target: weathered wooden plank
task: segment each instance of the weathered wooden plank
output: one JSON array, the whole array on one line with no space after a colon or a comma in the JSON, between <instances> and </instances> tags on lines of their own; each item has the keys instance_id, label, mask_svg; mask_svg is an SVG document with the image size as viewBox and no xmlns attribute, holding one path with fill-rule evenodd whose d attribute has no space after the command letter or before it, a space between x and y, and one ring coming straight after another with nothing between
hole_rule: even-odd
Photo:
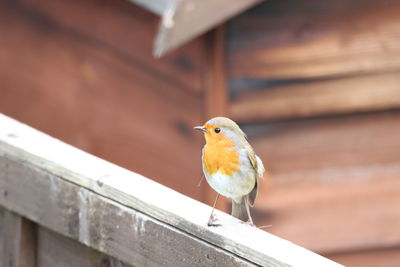
<instances>
[{"instance_id":1,"label":"weathered wooden plank","mask_svg":"<svg viewBox=\"0 0 400 267\"><path fill-rule=\"evenodd\" d=\"M130 266L107 255L105 255L82 244L69 238L60 235L42 227L38 227L38 261L37 266L40 267L68 266L87 267L107 266L114 267L128 267Z\"/></svg>"},{"instance_id":2,"label":"weathered wooden plank","mask_svg":"<svg viewBox=\"0 0 400 267\"><path fill-rule=\"evenodd\" d=\"M268 87L263 89L251 90L242 92L235 98L230 106L230 114L232 118L239 122L251 122L265 120L322 115L329 115L368 111L374 111L400 107L400 72L391 73L345 78L329 80L304 82L287 85Z\"/></svg>"},{"instance_id":3,"label":"weathered wooden plank","mask_svg":"<svg viewBox=\"0 0 400 267\"><path fill-rule=\"evenodd\" d=\"M239 13L262 1L260 0L249 0L245 1L237 0L204 0L200 1L194 0L175 0L177 1L172 1L163 15L161 25L155 41L155 45L153 53L156 57L159 57L168 51L203 33L222 22Z\"/></svg>"},{"instance_id":4,"label":"weathered wooden plank","mask_svg":"<svg viewBox=\"0 0 400 267\"><path fill-rule=\"evenodd\" d=\"M400 11L400 3L395 0L376 1L372 0L343 0L330 2L314 0L301 1L291 0L276 1L272 0L266 2L247 13L235 19L229 24L228 61L227 65L231 77L235 78L250 77L277 79L320 77L367 73L400 69L400 19L398 15Z\"/></svg>"},{"instance_id":5,"label":"weathered wooden plank","mask_svg":"<svg viewBox=\"0 0 400 267\"><path fill-rule=\"evenodd\" d=\"M42 225L50 229L80 242L103 253L107 254L127 263L139 266L185 266L198 264L211 265L215 262L218 266L224 263L235 266L254 266L250 262L241 259L231 253L210 244L138 211L123 206L114 201L100 196L87 189L66 181L50 173L41 166L33 166L26 162L20 162L18 158L8 155L0 158L0 188L8 192L7 196L0 197L0 203L7 208L23 214ZM47 251L39 255L39 261L46 265L51 259L43 256ZM78 255L77 261L86 260ZM180 223L185 223L182 219Z\"/></svg>"},{"instance_id":6,"label":"weathered wooden plank","mask_svg":"<svg viewBox=\"0 0 400 267\"><path fill-rule=\"evenodd\" d=\"M400 143L399 135L400 129L400 112L389 112L385 113L371 114L270 123L261 127L246 127L245 130L251 135L251 142L271 173L272 179L261 183L259 198L254 213L258 224L273 224L267 231L296 242L309 249L322 253L332 253L340 251L350 251L395 246L400 243L400 215L397 211L400 204L400 163L399 159Z\"/></svg>"},{"instance_id":7,"label":"weathered wooden plank","mask_svg":"<svg viewBox=\"0 0 400 267\"><path fill-rule=\"evenodd\" d=\"M0 266L15 267L32 267L36 266L36 228L34 224L26 219L10 211L5 209L0 206ZM3 195L7 195L7 191L3 191Z\"/></svg>"},{"instance_id":8,"label":"weathered wooden plank","mask_svg":"<svg viewBox=\"0 0 400 267\"><path fill-rule=\"evenodd\" d=\"M203 121L203 104L200 92L203 85L203 50L202 39L160 62L150 58L152 16L128 2L119 0L98 2L94 0L70 1L20 1L0 1L0 36L4 36L0 44L0 82L1 86L0 111L16 118L89 152L150 177L163 184L200 200L203 196L202 191L196 186L201 172L200 155L200 143L191 127ZM147 57L145 46L145 42L149 43ZM187 178L181 180L177 173Z\"/></svg>"},{"instance_id":9,"label":"weathered wooden plank","mask_svg":"<svg viewBox=\"0 0 400 267\"><path fill-rule=\"evenodd\" d=\"M211 208L152 181L78 150L2 115L0 119L0 160L2 172L0 174L0 188L7 191L9 195L0 194L0 204L25 215L29 218L53 230L78 240L83 243L128 263L147 263L159 266L163 262L185 266L198 263L219 261L239 265L253 264L279 266L338 266L337 264L291 243L250 226L241 223L234 218L221 212L217 212L223 227L209 228L206 224Z\"/></svg>"}]
</instances>

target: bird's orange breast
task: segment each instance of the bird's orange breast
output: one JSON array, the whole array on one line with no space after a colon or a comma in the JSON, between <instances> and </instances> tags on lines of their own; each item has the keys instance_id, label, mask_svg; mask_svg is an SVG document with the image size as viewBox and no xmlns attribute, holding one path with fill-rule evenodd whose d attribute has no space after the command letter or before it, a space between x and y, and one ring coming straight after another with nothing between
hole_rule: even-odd
<instances>
[{"instance_id":1,"label":"bird's orange breast","mask_svg":"<svg viewBox=\"0 0 400 267\"><path fill-rule=\"evenodd\" d=\"M215 140L214 139L208 140L204 148L204 153L203 157L205 170L211 175L217 173L218 171L222 174L230 176L234 174L239 168L239 155L237 151L232 149L234 146L233 142L226 138Z\"/></svg>"}]
</instances>

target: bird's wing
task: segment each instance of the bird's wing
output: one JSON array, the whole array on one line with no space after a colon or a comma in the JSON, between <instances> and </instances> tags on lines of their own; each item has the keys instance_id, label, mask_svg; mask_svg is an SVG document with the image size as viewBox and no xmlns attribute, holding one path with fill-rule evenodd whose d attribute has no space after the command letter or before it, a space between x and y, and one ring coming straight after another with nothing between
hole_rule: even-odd
<instances>
[{"instance_id":1,"label":"bird's wing","mask_svg":"<svg viewBox=\"0 0 400 267\"><path fill-rule=\"evenodd\" d=\"M257 178L262 178L265 171L265 169L261 160L255 153L253 149L250 145L246 145L246 148L249 160L252 166L256 172L257 176Z\"/></svg>"},{"instance_id":2,"label":"bird's wing","mask_svg":"<svg viewBox=\"0 0 400 267\"><path fill-rule=\"evenodd\" d=\"M248 196L250 205L253 206L257 195L258 193L258 179L262 177L265 171L263 164L260 158L256 155L254 151L250 145L247 145L246 148L249 160L254 169L256 174L256 178L255 185L253 189L249 194Z\"/></svg>"},{"instance_id":3,"label":"bird's wing","mask_svg":"<svg viewBox=\"0 0 400 267\"><path fill-rule=\"evenodd\" d=\"M257 171L257 157L252 147L248 144L246 144L246 149L249 160L255 171L256 169Z\"/></svg>"}]
</instances>

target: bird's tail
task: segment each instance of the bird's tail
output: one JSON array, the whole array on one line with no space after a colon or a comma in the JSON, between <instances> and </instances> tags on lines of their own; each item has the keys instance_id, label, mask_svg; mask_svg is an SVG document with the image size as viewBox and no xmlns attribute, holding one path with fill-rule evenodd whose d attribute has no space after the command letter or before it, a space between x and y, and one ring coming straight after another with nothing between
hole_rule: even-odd
<instances>
[{"instance_id":1,"label":"bird's tail","mask_svg":"<svg viewBox=\"0 0 400 267\"><path fill-rule=\"evenodd\" d=\"M236 202L236 201L232 199L232 210L231 215L245 222L249 221L250 217L249 219L250 214L247 213L246 205L248 205L248 200L245 198L248 198L248 195L246 195L241 198L240 202Z\"/></svg>"}]
</instances>

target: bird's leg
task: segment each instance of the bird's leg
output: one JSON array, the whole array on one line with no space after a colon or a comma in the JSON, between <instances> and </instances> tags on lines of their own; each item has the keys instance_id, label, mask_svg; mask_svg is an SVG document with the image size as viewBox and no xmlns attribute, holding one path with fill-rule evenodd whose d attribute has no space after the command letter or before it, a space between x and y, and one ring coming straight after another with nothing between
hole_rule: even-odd
<instances>
[{"instance_id":1,"label":"bird's leg","mask_svg":"<svg viewBox=\"0 0 400 267\"><path fill-rule=\"evenodd\" d=\"M245 204L246 210L248 217L248 221L247 223L252 226L254 226L252 218L250 214L249 206L250 206L248 202L248 195L244 197Z\"/></svg>"},{"instance_id":2,"label":"bird's leg","mask_svg":"<svg viewBox=\"0 0 400 267\"><path fill-rule=\"evenodd\" d=\"M214 217L214 210L217 202L219 198L220 194L218 193L213 205L212 211L207 224L209 226L219 226L222 224L219 224L217 219L218 218Z\"/></svg>"}]
</instances>

